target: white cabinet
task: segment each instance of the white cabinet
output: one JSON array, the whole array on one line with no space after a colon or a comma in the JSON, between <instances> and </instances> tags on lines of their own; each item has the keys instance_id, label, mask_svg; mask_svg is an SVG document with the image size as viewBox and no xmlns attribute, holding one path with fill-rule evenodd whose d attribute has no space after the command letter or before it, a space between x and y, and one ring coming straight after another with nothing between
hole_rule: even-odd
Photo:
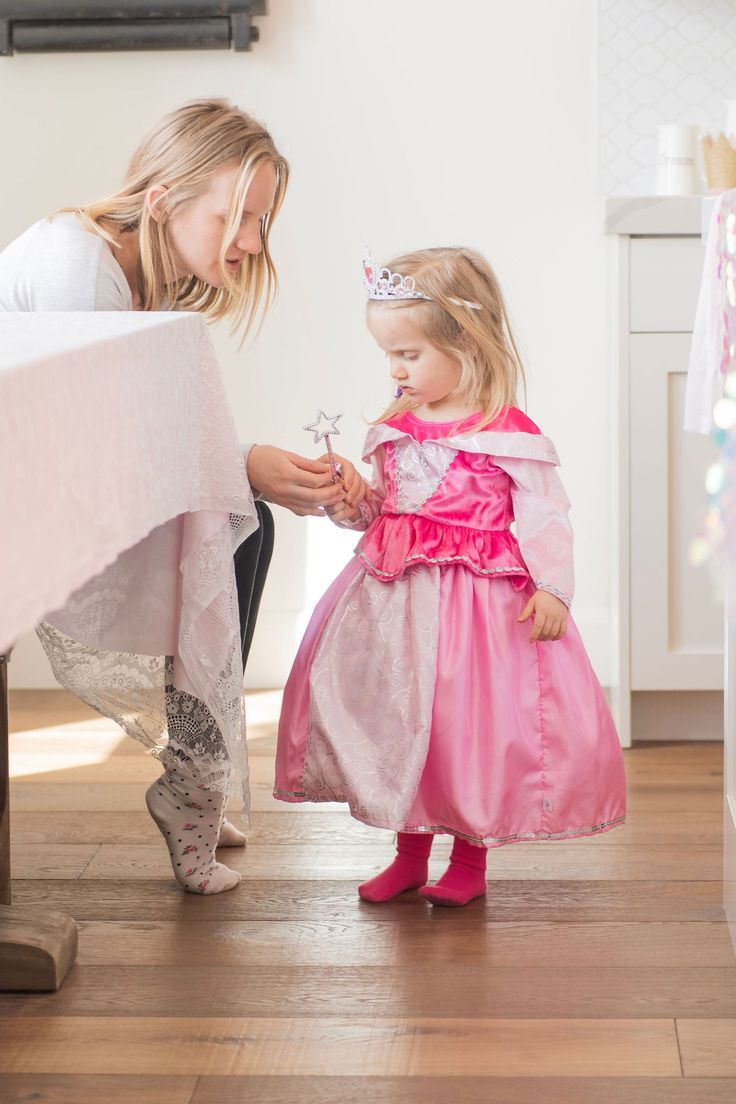
<instances>
[{"instance_id":1,"label":"white cabinet","mask_svg":"<svg viewBox=\"0 0 736 1104\"><path fill-rule=\"evenodd\" d=\"M615 653L616 657L612 702L623 745L631 743L632 703L650 702L637 715L682 717L690 708L693 722L679 734L691 736L719 735L716 712L710 711L708 723L699 724L707 692L719 692L723 686L723 608L710 570L690 563L690 543L702 526L707 503L703 476L717 454L712 439L682 430L685 385L693 321L702 274L704 249L700 238L700 200L694 197L692 205L680 204L669 222L666 200L657 201L652 233L647 233L647 213L642 207L626 225L627 215L612 220L609 200L608 229L617 232L617 346L614 366L618 404L615 465L618 478L617 546L612 563L616 581ZM648 738L649 726L634 736Z\"/></svg>"},{"instance_id":2,"label":"white cabinet","mask_svg":"<svg viewBox=\"0 0 736 1104\"><path fill-rule=\"evenodd\" d=\"M630 274L628 312L629 331L633 333L650 332L660 333L691 332L701 280L704 250L699 236L655 237L632 237L628 239L629 270Z\"/></svg>"}]
</instances>

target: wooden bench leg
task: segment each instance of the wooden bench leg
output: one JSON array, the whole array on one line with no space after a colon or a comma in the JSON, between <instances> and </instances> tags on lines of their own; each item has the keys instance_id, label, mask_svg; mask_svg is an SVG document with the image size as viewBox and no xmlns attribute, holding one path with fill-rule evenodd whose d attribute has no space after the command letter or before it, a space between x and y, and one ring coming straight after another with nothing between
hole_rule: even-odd
<instances>
[{"instance_id":1,"label":"wooden bench leg","mask_svg":"<svg viewBox=\"0 0 736 1104\"><path fill-rule=\"evenodd\" d=\"M0 655L0 990L37 991L58 989L75 960L77 949L77 929L74 920L62 913L50 912L39 915L33 910L11 907L10 876L9 787L9 734L7 670L9 655Z\"/></svg>"}]
</instances>

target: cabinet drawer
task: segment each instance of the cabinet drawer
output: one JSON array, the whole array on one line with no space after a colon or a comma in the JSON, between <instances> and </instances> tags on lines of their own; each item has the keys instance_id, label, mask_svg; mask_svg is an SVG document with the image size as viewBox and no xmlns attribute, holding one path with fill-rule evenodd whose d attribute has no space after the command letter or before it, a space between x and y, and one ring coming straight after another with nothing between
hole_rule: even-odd
<instances>
[{"instance_id":1,"label":"cabinet drawer","mask_svg":"<svg viewBox=\"0 0 736 1104\"><path fill-rule=\"evenodd\" d=\"M649 238L632 238L630 242L630 332L692 332L703 268L704 246L699 237L653 237Z\"/></svg>"}]
</instances>

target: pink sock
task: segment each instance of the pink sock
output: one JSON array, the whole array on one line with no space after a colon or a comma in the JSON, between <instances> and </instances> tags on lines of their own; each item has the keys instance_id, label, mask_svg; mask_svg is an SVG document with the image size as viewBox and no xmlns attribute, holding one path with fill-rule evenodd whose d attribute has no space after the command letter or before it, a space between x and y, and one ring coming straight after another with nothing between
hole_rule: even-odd
<instances>
[{"instance_id":1,"label":"pink sock","mask_svg":"<svg viewBox=\"0 0 736 1104\"><path fill-rule=\"evenodd\" d=\"M420 834L399 832L397 836L397 855L389 867L373 878L359 886L358 893L363 900L375 903L388 901L408 890L416 889L426 884L428 873L428 860L433 840L433 834Z\"/></svg>"},{"instance_id":2,"label":"pink sock","mask_svg":"<svg viewBox=\"0 0 736 1104\"><path fill-rule=\"evenodd\" d=\"M485 895L487 888L485 872L486 868L487 848L471 844L462 839L455 837L449 867L434 886L425 886L419 890L421 896L434 905L456 907L463 906L473 899Z\"/></svg>"}]
</instances>

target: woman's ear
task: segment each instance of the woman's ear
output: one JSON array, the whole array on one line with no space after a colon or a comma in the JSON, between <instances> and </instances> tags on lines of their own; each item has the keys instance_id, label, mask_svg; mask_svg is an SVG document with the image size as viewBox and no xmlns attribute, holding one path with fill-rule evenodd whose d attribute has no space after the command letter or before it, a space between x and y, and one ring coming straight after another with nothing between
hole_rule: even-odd
<instances>
[{"instance_id":1,"label":"woman's ear","mask_svg":"<svg viewBox=\"0 0 736 1104\"><path fill-rule=\"evenodd\" d=\"M165 185L155 185L150 188L146 194L146 201L149 213L154 220L162 222L165 212L164 198L169 190Z\"/></svg>"}]
</instances>

